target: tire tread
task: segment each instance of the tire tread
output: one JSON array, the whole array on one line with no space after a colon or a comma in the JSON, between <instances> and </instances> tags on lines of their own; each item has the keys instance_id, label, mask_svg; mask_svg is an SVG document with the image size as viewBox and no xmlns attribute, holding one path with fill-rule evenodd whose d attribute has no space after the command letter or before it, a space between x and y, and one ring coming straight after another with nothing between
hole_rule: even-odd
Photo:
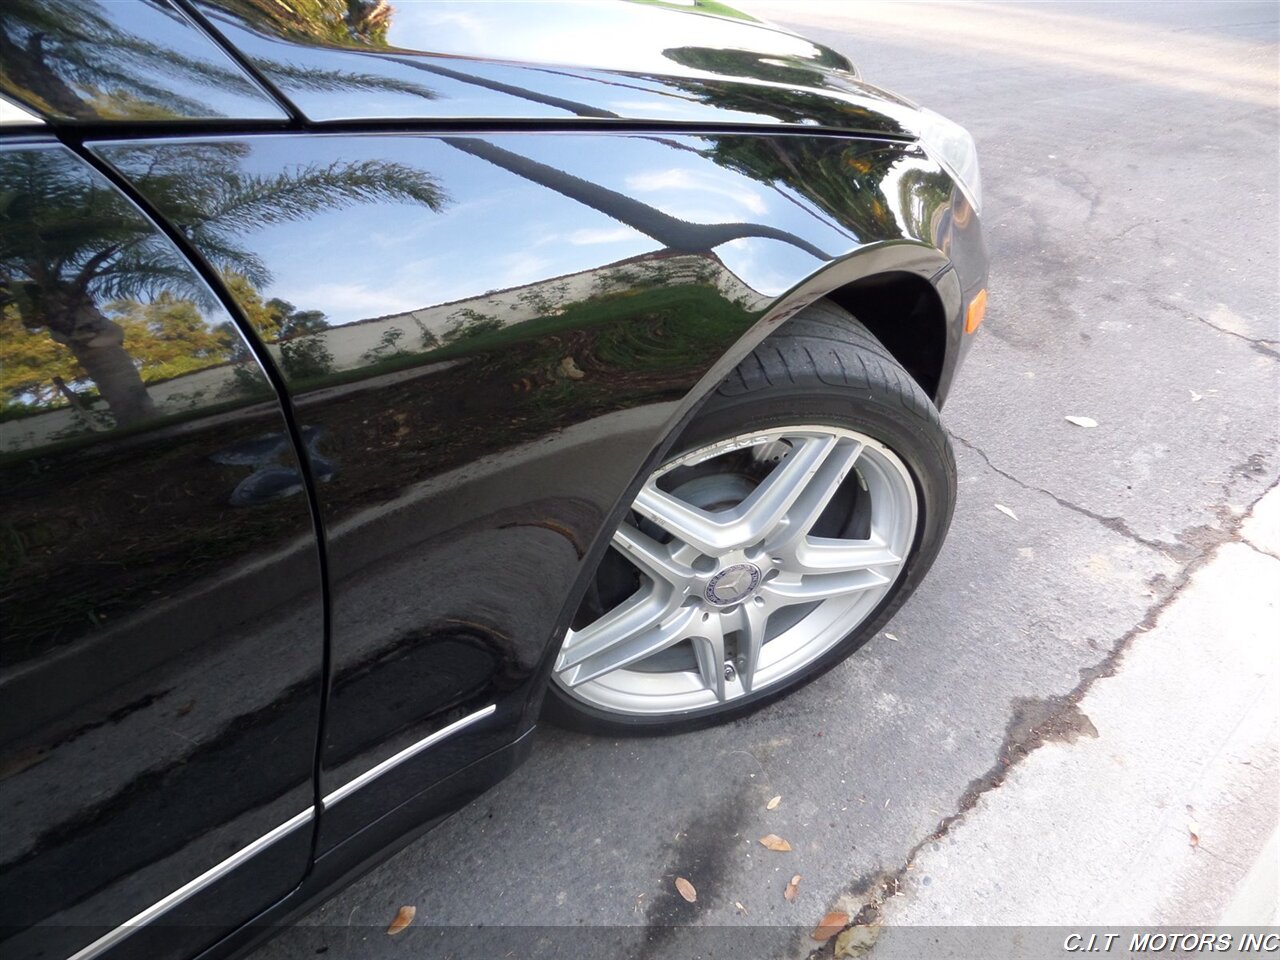
<instances>
[{"instance_id":1,"label":"tire tread","mask_svg":"<svg viewBox=\"0 0 1280 960\"><path fill-rule=\"evenodd\" d=\"M729 399L789 384L799 389L815 383L855 391L858 400L897 408L916 422L920 431L942 439L941 451L954 471L954 455L937 411L932 401L871 333L850 314L828 303L818 302L758 346L715 393Z\"/></svg>"}]
</instances>

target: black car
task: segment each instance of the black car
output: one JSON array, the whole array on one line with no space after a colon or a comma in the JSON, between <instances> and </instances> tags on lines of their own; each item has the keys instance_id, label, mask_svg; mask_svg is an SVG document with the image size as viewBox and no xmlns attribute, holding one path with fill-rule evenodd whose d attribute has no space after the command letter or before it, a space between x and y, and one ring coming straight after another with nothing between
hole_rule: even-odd
<instances>
[{"instance_id":1,"label":"black car","mask_svg":"<svg viewBox=\"0 0 1280 960\"><path fill-rule=\"evenodd\" d=\"M373 0L4 0L0 20L0 956L9 958L187 957L240 951L507 774L527 754L539 716L610 734L683 730L755 710L838 663L875 633L921 581L947 533L955 494L955 462L938 413L985 308L987 268L973 140L953 123L866 83L840 54L709 4L429 4Z\"/></svg>"}]
</instances>

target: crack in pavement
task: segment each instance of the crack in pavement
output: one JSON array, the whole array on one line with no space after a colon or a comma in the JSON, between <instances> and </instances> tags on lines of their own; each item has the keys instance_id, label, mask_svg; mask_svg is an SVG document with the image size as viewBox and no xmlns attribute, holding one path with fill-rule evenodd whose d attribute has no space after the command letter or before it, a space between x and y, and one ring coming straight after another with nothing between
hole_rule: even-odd
<instances>
[{"instance_id":1,"label":"crack in pavement","mask_svg":"<svg viewBox=\"0 0 1280 960\"><path fill-rule=\"evenodd\" d=\"M1185 314L1218 332L1237 338L1251 345L1257 352L1274 359L1280 359L1280 351L1274 348L1280 347L1280 342L1264 338L1254 338L1220 326L1205 318L1193 313Z\"/></svg>"},{"instance_id":2,"label":"crack in pavement","mask_svg":"<svg viewBox=\"0 0 1280 960\"><path fill-rule=\"evenodd\" d=\"M951 438L979 456L993 472L1027 490L1048 496L1061 506L1094 520L1114 532L1144 546L1157 551L1175 561L1182 562L1187 558L1179 555L1175 552L1181 547L1185 548L1185 544L1173 544L1144 537L1132 529L1122 517L1104 515L1067 500L1049 490L1026 482L995 465L985 451L973 443L954 433L950 433Z\"/></svg>"},{"instance_id":3,"label":"crack in pavement","mask_svg":"<svg viewBox=\"0 0 1280 960\"><path fill-rule=\"evenodd\" d=\"M899 892L903 882L926 845L939 843L976 805L982 795L1001 786L1013 768L1047 741L1073 741L1081 736L1097 736L1096 729L1078 705L1097 680L1114 675L1122 658L1136 637L1151 630L1200 568L1209 562L1221 547L1229 543L1248 543L1239 532L1260 501L1280 486L1277 478L1238 516L1227 519L1223 528L1191 558L1187 560L1165 595L1150 605L1141 620L1118 638L1100 662L1079 669L1080 680L1067 694L1017 700L995 763L983 774L971 781L958 799L955 812L940 819L934 829L911 847L902 866L861 877L837 901L861 901L856 912L850 910L851 919L841 930L806 955L809 960L831 960L840 931L873 925L880 919L885 902ZM995 472L1028 489L1044 493L1068 508L1098 520L1110 529L1116 529L1104 518L1064 501L1049 492L1026 484L991 464L983 451L954 434L954 438L980 455ZM1141 543L1149 542L1127 531L1118 531Z\"/></svg>"},{"instance_id":4,"label":"crack in pavement","mask_svg":"<svg viewBox=\"0 0 1280 960\"><path fill-rule=\"evenodd\" d=\"M1275 553L1256 544L1247 537L1242 536L1239 540L1239 542L1260 554L1276 560L1280 560L1280 554Z\"/></svg>"},{"instance_id":5,"label":"crack in pavement","mask_svg":"<svg viewBox=\"0 0 1280 960\"><path fill-rule=\"evenodd\" d=\"M1197 321L1210 328L1220 333L1231 336L1250 344L1255 351L1273 359L1280 359L1280 341L1266 338L1255 338L1221 326L1209 319L1177 305L1153 300L1152 305L1167 312Z\"/></svg>"}]
</instances>

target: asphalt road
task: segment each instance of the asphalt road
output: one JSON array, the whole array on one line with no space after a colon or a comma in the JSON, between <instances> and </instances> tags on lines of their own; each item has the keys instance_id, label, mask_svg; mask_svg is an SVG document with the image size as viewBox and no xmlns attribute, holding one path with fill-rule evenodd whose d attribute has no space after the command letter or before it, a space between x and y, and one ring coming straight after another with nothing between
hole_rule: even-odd
<instances>
[{"instance_id":1,"label":"asphalt road","mask_svg":"<svg viewBox=\"0 0 1280 960\"><path fill-rule=\"evenodd\" d=\"M747 2L742 6L848 53L867 78L928 105L973 130L981 151L992 270L989 315L945 411L962 474L957 515L946 547L924 585L882 635L849 662L785 701L733 726L674 738L617 742L543 729L532 759L508 781L364 878L261 951L257 958L437 956L780 956L808 951L807 932L832 904L902 866L920 843L942 832L1042 735L1070 736L1057 717L1184 586L1188 566L1235 536L1239 517L1277 481L1278 293L1277 6L1273 3L1084 4L936 7ZM392 939L384 929L404 904L417 906L417 925L483 925L467 930L412 929ZM677 874L697 885L698 904L685 906L671 887ZM770 832L788 839L792 853L770 853L755 841ZM794 904L783 900L782 889L795 872L804 876ZM1093 430L1068 424L1067 414L1094 418Z\"/></svg>"}]
</instances>

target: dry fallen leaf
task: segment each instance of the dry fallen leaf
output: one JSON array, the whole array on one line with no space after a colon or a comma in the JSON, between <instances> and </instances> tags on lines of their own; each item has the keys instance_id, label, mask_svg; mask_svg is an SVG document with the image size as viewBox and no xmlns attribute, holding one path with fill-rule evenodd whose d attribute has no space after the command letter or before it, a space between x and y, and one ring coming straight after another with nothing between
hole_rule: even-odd
<instances>
[{"instance_id":1,"label":"dry fallen leaf","mask_svg":"<svg viewBox=\"0 0 1280 960\"><path fill-rule=\"evenodd\" d=\"M734 906L745 916L748 912L744 905L740 902L734 900Z\"/></svg>"},{"instance_id":2,"label":"dry fallen leaf","mask_svg":"<svg viewBox=\"0 0 1280 960\"><path fill-rule=\"evenodd\" d=\"M1187 822L1187 827L1189 834L1191 847L1198 847L1200 839L1199 833L1200 829L1195 820L1189 819Z\"/></svg>"},{"instance_id":3,"label":"dry fallen leaf","mask_svg":"<svg viewBox=\"0 0 1280 960\"><path fill-rule=\"evenodd\" d=\"M997 510L1015 520L1018 520L1016 513L1010 508L1001 504L997 503L994 505Z\"/></svg>"},{"instance_id":4,"label":"dry fallen leaf","mask_svg":"<svg viewBox=\"0 0 1280 960\"><path fill-rule=\"evenodd\" d=\"M759 843L768 849L775 852L790 852L792 848L788 842L775 834L769 834L759 840Z\"/></svg>"},{"instance_id":5,"label":"dry fallen leaf","mask_svg":"<svg viewBox=\"0 0 1280 960\"><path fill-rule=\"evenodd\" d=\"M900 639L896 635L892 633L886 632L884 635L886 638L892 641L897 641Z\"/></svg>"},{"instance_id":6,"label":"dry fallen leaf","mask_svg":"<svg viewBox=\"0 0 1280 960\"><path fill-rule=\"evenodd\" d=\"M880 930L879 925L858 925L846 929L837 936L834 948L834 956L840 960L850 960L863 956L869 952L878 938Z\"/></svg>"},{"instance_id":7,"label":"dry fallen leaf","mask_svg":"<svg viewBox=\"0 0 1280 960\"><path fill-rule=\"evenodd\" d=\"M576 380L583 379L585 375L576 364L575 359L571 356L566 356L560 363L560 370L562 374L571 379Z\"/></svg>"},{"instance_id":8,"label":"dry fallen leaf","mask_svg":"<svg viewBox=\"0 0 1280 960\"><path fill-rule=\"evenodd\" d=\"M392 922L386 931L388 935L394 936L400 933L408 927L412 922L416 914L416 906L405 905L400 908L396 914Z\"/></svg>"},{"instance_id":9,"label":"dry fallen leaf","mask_svg":"<svg viewBox=\"0 0 1280 960\"><path fill-rule=\"evenodd\" d=\"M794 902L797 895L799 882L800 883L803 876L796 874L791 879L784 891L784 899L789 902Z\"/></svg>"},{"instance_id":10,"label":"dry fallen leaf","mask_svg":"<svg viewBox=\"0 0 1280 960\"><path fill-rule=\"evenodd\" d=\"M821 942L825 942L838 933L848 924L850 918L847 913L834 911L825 915L818 925L811 934L811 939Z\"/></svg>"},{"instance_id":11,"label":"dry fallen leaf","mask_svg":"<svg viewBox=\"0 0 1280 960\"><path fill-rule=\"evenodd\" d=\"M782 799L781 795L777 795L769 800L766 805L766 809L771 811L777 808L780 804Z\"/></svg>"},{"instance_id":12,"label":"dry fallen leaf","mask_svg":"<svg viewBox=\"0 0 1280 960\"><path fill-rule=\"evenodd\" d=\"M1077 416L1067 415L1064 419L1075 425L1086 428L1098 427L1098 422L1092 418L1081 416Z\"/></svg>"},{"instance_id":13,"label":"dry fallen leaf","mask_svg":"<svg viewBox=\"0 0 1280 960\"><path fill-rule=\"evenodd\" d=\"M683 899L690 903L696 902L697 896L696 890L693 884L682 876L675 879L675 886L678 892Z\"/></svg>"}]
</instances>

